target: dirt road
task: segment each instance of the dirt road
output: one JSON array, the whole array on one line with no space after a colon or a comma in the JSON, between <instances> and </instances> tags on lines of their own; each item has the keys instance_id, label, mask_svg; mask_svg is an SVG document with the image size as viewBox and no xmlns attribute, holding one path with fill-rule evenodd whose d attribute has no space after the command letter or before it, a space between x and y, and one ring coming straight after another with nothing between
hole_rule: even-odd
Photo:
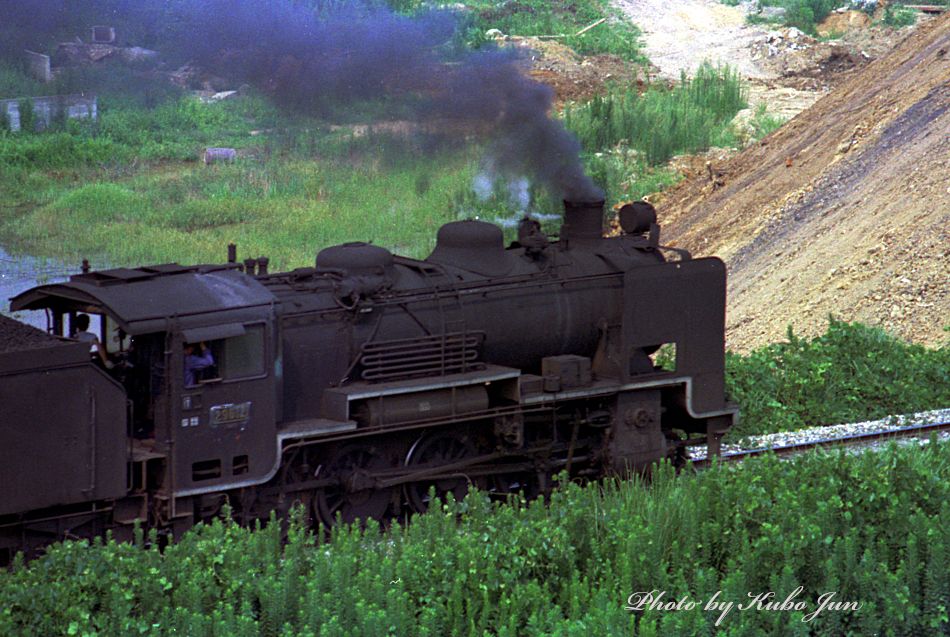
<instances>
[{"instance_id":1,"label":"dirt road","mask_svg":"<svg viewBox=\"0 0 950 637\"><path fill-rule=\"evenodd\" d=\"M767 32L763 29L745 23L746 11L741 6L731 7L712 0L617 0L616 4L643 31L644 53L658 69L660 77L677 80L682 69L691 75L705 58L715 63L726 63L738 69L741 75L747 78L765 79L775 76L753 60L752 45L766 36Z\"/></svg>"}]
</instances>

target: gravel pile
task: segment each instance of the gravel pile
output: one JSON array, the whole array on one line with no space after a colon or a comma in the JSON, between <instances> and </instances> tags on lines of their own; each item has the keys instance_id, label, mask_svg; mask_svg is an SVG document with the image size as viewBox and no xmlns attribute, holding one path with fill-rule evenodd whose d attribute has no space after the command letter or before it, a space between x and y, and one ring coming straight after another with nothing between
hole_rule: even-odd
<instances>
[{"instance_id":1,"label":"gravel pile","mask_svg":"<svg viewBox=\"0 0 950 637\"><path fill-rule=\"evenodd\" d=\"M6 316L0 315L0 353L18 351L55 346L62 343L61 340L31 326L19 322Z\"/></svg>"},{"instance_id":2,"label":"gravel pile","mask_svg":"<svg viewBox=\"0 0 950 637\"><path fill-rule=\"evenodd\" d=\"M947 421L950 416L950 408L890 417L872 421L816 427L790 432L781 432L765 435L748 437L735 444L723 444L722 449L723 455L756 449L781 447L856 435L891 431L906 427ZM690 453L692 459L697 460L706 458L708 448L704 445L691 448Z\"/></svg>"}]
</instances>

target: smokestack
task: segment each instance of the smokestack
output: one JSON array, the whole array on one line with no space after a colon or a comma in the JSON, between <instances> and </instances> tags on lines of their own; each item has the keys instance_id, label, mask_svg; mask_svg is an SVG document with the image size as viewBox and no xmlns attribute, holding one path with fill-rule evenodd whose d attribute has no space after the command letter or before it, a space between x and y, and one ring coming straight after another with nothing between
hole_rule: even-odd
<instances>
[{"instance_id":1,"label":"smokestack","mask_svg":"<svg viewBox=\"0 0 950 637\"><path fill-rule=\"evenodd\" d=\"M560 241L568 247L597 241L603 237L603 223L605 199L589 201L574 201L564 200L564 221L561 227L560 236Z\"/></svg>"},{"instance_id":2,"label":"smokestack","mask_svg":"<svg viewBox=\"0 0 950 637\"><path fill-rule=\"evenodd\" d=\"M257 264L256 259L252 258L246 258L244 261L245 273L254 277L255 273L255 268Z\"/></svg>"}]
</instances>

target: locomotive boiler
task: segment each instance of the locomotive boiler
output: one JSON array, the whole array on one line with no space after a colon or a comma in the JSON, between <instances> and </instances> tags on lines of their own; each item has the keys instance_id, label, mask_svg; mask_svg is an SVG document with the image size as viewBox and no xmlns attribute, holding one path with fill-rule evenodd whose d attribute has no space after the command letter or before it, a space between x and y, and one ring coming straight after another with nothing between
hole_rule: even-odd
<instances>
[{"instance_id":1,"label":"locomotive boiler","mask_svg":"<svg viewBox=\"0 0 950 637\"><path fill-rule=\"evenodd\" d=\"M566 202L564 222L557 238L545 236L536 222L523 220L516 241L506 247L499 227L477 220L450 222L439 230L435 249L424 261L402 257L368 243L349 243L320 250L313 266L271 274L266 257L238 263L232 247L226 264L190 266L171 264L80 273L65 282L36 287L11 299L11 310L45 310L49 330L5 341L0 357L0 560L65 536L89 537L108 530L127 538L134 522L176 533L219 512L225 501L240 520L255 520L300 502L315 522L395 517L427 509L431 495L461 497L471 484L495 494L543 491L557 471L585 477L644 470L663 457L681 461L689 445L709 443L713 451L738 414L724 394L725 265L720 261L661 246L653 207L641 202L621 209L619 236L603 237L604 202ZM89 357L89 344L69 338L80 314L93 315L101 345L115 366L108 371ZM187 370L186 352L200 344L214 362L199 371Z\"/></svg>"}]
</instances>

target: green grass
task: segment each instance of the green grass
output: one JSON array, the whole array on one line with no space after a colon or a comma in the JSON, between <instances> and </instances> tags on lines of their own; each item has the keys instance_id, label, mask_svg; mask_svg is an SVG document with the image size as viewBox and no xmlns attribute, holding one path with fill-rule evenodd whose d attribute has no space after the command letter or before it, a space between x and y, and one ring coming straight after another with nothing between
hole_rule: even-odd
<instances>
[{"instance_id":1,"label":"green grass","mask_svg":"<svg viewBox=\"0 0 950 637\"><path fill-rule=\"evenodd\" d=\"M417 159L395 170L366 163L350 165L340 161L276 160L270 162L249 160L226 166L195 165L143 171L117 182L105 181L58 189L47 195L46 202L4 224L3 231L18 244L36 254L75 258L96 254L115 264L170 261L189 262L223 261L225 244L236 241L243 253L270 255L275 268L290 268L310 264L318 248L355 239L369 240L413 256L423 256L431 249L438 226L457 217L451 204L457 191L472 180L475 164L462 156L443 157L442 170L433 171L429 160ZM423 177L428 185L423 193L415 186Z\"/></svg>"},{"instance_id":2,"label":"green grass","mask_svg":"<svg viewBox=\"0 0 950 637\"><path fill-rule=\"evenodd\" d=\"M460 190L469 190L478 161L471 151L449 151L435 158L411 149L412 141L368 136L359 139L345 129L332 133L320 122L298 118L286 119L256 97L207 106L189 98L179 98L150 110L122 102L102 104L99 122L69 122L66 130L39 134L0 134L0 187L0 232L8 244L36 255L64 257L97 256L117 265L172 260L187 262L220 260L229 240L256 254L269 254L278 268L309 264L317 248L354 239L370 239L419 257L430 248L439 224L465 212L453 206ZM232 165L204 166L196 160L207 145L237 147L243 156ZM257 126L270 132L252 136Z\"/></svg>"},{"instance_id":3,"label":"green grass","mask_svg":"<svg viewBox=\"0 0 950 637\"><path fill-rule=\"evenodd\" d=\"M153 107L144 106L135 99L116 94L106 94L99 98L98 121L72 120L57 123L47 132L35 135L28 126L18 133L0 132L0 164L6 169L24 168L34 170L86 169L136 162L167 160L196 161L204 147L211 145L243 148L258 146L263 140L249 135L255 127L280 126L313 126L314 122L304 119L296 121L283 117L261 97L252 97L216 104L203 104L193 97L167 97ZM30 110L22 107L20 119Z\"/></svg>"},{"instance_id":4,"label":"green grass","mask_svg":"<svg viewBox=\"0 0 950 637\"><path fill-rule=\"evenodd\" d=\"M604 189L606 201L611 204L621 201L628 201L641 199L645 196L667 189L682 179L682 175L674 170L664 166L651 166L644 161L641 154L624 145L619 145L601 152L587 153L584 158L587 173Z\"/></svg>"},{"instance_id":5,"label":"green grass","mask_svg":"<svg viewBox=\"0 0 950 637\"><path fill-rule=\"evenodd\" d=\"M816 28L831 12L842 4L833 0L761 0L759 5L783 7L787 10L783 19L770 21L751 13L747 18L750 23L760 24L775 23L797 28L813 36L817 36ZM918 15L916 11L905 8L903 4L914 4L909 2L893 2L886 5L881 24L897 28L915 24ZM928 4L946 5L950 4L950 0L937 0ZM722 0L724 4L737 5L739 0ZM840 36L833 34L819 39L833 39ZM865 11L871 14L873 6ZM860 5L854 7L860 10Z\"/></svg>"},{"instance_id":6,"label":"green grass","mask_svg":"<svg viewBox=\"0 0 950 637\"><path fill-rule=\"evenodd\" d=\"M496 503L477 493L382 532L338 526L329 545L294 524L283 543L279 523L254 532L220 520L197 528L163 551L134 545L62 543L31 564L0 573L0 634L11 637L30 635L77 635L380 636L494 635L500 637L620 635L942 635L950 628L950 445L933 443L925 448L896 448L860 455L817 453L785 461L770 456L677 479L668 466L656 472L650 486L636 480L587 485L561 484L548 501ZM718 591L721 602L749 603L749 595L773 591L778 604L799 585L806 610L784 611L733 608L716 628L719 612L704 611L704 603ZM700 601L692 610L627 612L624 608L633 592L666 591L666 599ZM817 596L835 591L835 601L857 601L858 611L825 610L807 622L801 620L818 607Z\"/></svg>"},{"instance_id":7,"label":"green grass","mask_svg":"<svg viewBox=\"0 0 950 637\"><path fill-rule=\"evenodd\" d=\"M252 96L215 104L203 104L190 97L173 96L151 108L113 92L100 98L100 118L95 122L73 120L45 133L0 133L0 238L8 248L35 255L71 259L86 257L122 266L167 261L194 262L221 261L226 243L237 242L241 249L270 256L275 269L309 265L317 248L350 240L371 240L411 256L424 256L431 249L438 226L457 217L510 218L515 214L502 188L488 202L475 199L471 187L481 159L478 145L426 153L426 140L373 134L358 136L348 127L332 130L325 121L281 114L260 97ZM589 169L614 200L640 197L677 179L669 170L649 168L637 155L613 151L587 157ZM204 146L237 147L241 157L232 165L204 166L197 160ZM534 210L560 213L560 203L533 187Z\"/></svg>"},{"instance_id":8,"label":"green grass","mask_svg":"<svg viewBox=\"0 0 950 637\"><path fill-rule=\"evenodd\" d=\"M49 86L28 76L17 66L5 61L0 60L0 99L5 99L48 94Z\"/></svg>"},{"instance_id":9,"label":"green grass","mask_svg":"<svg viewBox=\"0 0 950 637\"><path fill-rule=\"evenodd\" d=\"M727 394L740 405L741 423L729 433L729 438L799 429L812 426L861 421L950 406L950 342L936 349L905 343L879 329L857 324L850 324L831 319L826 333L814 339L802 339L790 331L786 341L766 346L744 356L730 353L727 357Z\"/></svg>"},{"instance_id":10,"label":"green grass","mask_svg":"<svg viewBox=\"0 0 950 637\"><path fill-rule=\"evenodd\" d=\"M679 85L672 89L654 86L641 95L635 87L615 90L603 97L597 97L587 104L568 107L565 111L565 125L578 136L585 150L592 152L621 144L637 150L649 165L663 164L677 153L701 151L731 139L730 122L737 112L746 106L745 91L737 73L728 67L714 67L705 62L691 80L683 76Z\"/></svg>"}]
</instances>

